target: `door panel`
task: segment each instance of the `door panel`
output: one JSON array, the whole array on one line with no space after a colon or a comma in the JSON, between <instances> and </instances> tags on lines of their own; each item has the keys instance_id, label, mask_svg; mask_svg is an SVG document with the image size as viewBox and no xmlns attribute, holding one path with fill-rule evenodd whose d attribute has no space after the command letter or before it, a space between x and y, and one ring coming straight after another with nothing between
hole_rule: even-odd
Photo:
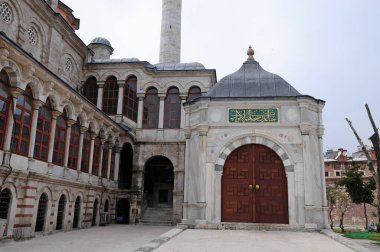
<instances>
[{"instance_id":1,"label":"door panel","mask_svg":"<svg viewBox=\"0 0 380 252\"><path fill-rule=\"evenodd\" d=\"M285 171L282 162L276 153L267 147L260 145L255 145L255 160L254 164L255 178L255 183L261 187L255 192L256 202L255 210L256 218L255 222L260 223L278 223L284 224L288 223L288 215L287 182Z\"/></svg>"},{"instance_id":2,"label":"door panel","mask_svg":"<svg viewBox=\"0 0 380 252\"><path fill-rule=\"evenodd\" d=\"M251 222L252 218L253 205L252 202L252 192L248 189L253 176L251 167L253 162L251 153L252 151L252 146L245 146L236 151L231 153L226 162L222 179L222 221L229 222Z\"/></svg>"},{"instance_id":3,"label":"door panel","mask_svg":"<svg viewBox=\"0 0 380 252\"><path fill-rule=\"evenodd\" d=\"M225 162L224 170L222 178L222 222L244 222L267 223L288 223L287 181L285 171L281 160L273 150L261 145L245 145L232 152ZM257 184L260 188L254 188Z\"/></svg>"}]
</instances>

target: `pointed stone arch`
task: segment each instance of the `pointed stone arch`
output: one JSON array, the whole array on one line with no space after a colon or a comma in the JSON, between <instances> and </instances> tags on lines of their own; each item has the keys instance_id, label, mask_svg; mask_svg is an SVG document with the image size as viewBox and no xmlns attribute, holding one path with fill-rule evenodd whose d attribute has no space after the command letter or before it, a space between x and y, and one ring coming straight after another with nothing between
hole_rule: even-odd
<instances>
[{"instance_id":1,"label":"pointed stone arch","mask_svg":"<svg viewBox=\"0 0 380 252\"><path fill-rule=\"evenodd\" d=\"M217 171L222 171L226 160L229 154L236 149L244 145L251 144L258 144L266 146L276 152L281 159L284 165L286 172L294 172L294 165L286 151L282 146L276 143L268 137L264 136L255 136L249 135L247 136L239 137L239 138L231 141L224 147L220 153L216 162L215 169Z\"/></svg>"}]
</instances>

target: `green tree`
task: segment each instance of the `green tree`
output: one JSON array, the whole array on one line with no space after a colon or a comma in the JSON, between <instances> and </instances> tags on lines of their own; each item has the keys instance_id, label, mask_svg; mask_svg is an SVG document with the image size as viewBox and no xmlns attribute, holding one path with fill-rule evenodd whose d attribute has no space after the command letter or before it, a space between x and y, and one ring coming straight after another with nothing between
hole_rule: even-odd
<instances>
[{"instance_id":1,"label":"green tree","mask_svg":"<svg viewBox=\"0 0 380 252\"><path fill-rule=\"evenodd\" d=\"M339 190L337 190L336 193L336 202L335 206L337 209L339 213L340 217L340 222L339 226L341 229L343 234L345 232L344 225L344 216L347 210L349 201L349 197L346 193Z\"/></svg>"},{"instance_id":2,"label":"green tree","mask_svg":"<svg viewBox=\"0 0 380 252\"><path fill-rule=\"evenodd\" d=\"M335 187L329 186L326 191L328 204L329 210L329 214L330 226L332 230L334 226L332 215L332 213L333 211L336 206L337 200L339 196L339 193L342 193L336 188L338 187L334 186Z\"/></svg>"},{"instance_id":3,"label":"green tree","mask_svg":"<svg viewBox=\"0 0 380 252\"><path fill-rule=\"evenodd\" d=\"M368 182L363 182L363 172L358 165L352 162L353 167L347 171L345 176L336 183L339 185L344 186L346 191L350 197L352 202L356 204L364 204L364 212L366 223L365 229L369 228L368 227L368 220L367 213L366 204L372 204L374 200L373 190L376 190L376 183L374 178L370 177Z\"/></svg>"}]
</instances>

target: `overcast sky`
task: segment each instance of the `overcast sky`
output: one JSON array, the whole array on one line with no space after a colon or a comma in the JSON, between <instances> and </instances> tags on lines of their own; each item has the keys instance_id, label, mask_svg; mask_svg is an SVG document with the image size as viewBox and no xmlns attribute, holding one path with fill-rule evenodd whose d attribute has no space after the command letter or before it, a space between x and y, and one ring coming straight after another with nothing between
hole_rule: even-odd
<instances>
[{"instance_id":1,"label":"overcast sky","mask_svg":"<svg viewBox=\"0 0 380 252\"><path fill-rule=\"evenodd\" d=\"M255 58L266 70L280 75L300 92L326 101L324 112L325 135L324 140L325 149L343 147L352 152L356 151L357 142L345 121L345 117L350 117L363 140L369 143L368 138L373 132L367 116L364 104L369 103L376 122L380 127L380 0L317 0L313 1L291 0L183 0L182 25L182 62L200 62L210 69L216 69L218 80L226 75L236 71L247 58L246 53L248 46L252 45L255 51ZM158 62L161 14L161 0L62 0L73 10L76 17L81 19L80 28L77 34L87 44L95 37L102 36L110 40L114 49L113 58L125 58L136 57L154 64Z\"/></svg>"}]
</instances>

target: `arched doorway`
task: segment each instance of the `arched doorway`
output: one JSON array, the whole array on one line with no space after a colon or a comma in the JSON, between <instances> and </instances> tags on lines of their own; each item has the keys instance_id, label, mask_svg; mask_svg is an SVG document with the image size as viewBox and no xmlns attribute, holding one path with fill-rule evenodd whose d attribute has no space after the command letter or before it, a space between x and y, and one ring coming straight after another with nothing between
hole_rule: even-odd
<instances>
[{"instance_id":1,"label":"arched doorway","mask_svg":"<svg viewBox=\"0 0 380 252\"><path fill-rule=\"evenodd\" d=\"M116 220L118 224L129 224L129 223L130 203L128 199L121 199L117 202L116 215Z\"/></svg>"},{"instance_id":2,"label":"arched doorway","mask_svg":"<svg viewBox=\"0 0 380 252\"><path fill-rule=\"evenodd\" d=\"M96 226L97 222L98 207L99 203L98 199L95 199L93 206L92 224L92 226Z\"/></svg>"},{"instance_id":3,"label":"arched doorway","mask_svg":"<svg viewBox=\"0 0 380 252\"><path fill-rule=\"evenodd\" d=\"M4 219L7 220L7 224L4 233L0 233L0 240L2 236L6 234L8 227L9 217L10 207L12 196L12 194L10 190L9 189L5 189L1 191L0 192L0 219Z\"/></svg>"},{"instance_id":4,"label":"arched doorway","mask_svg":"<svg viewBox=\"0 0 380 252\"><path fill-rule=\"evenodd\" d=\"M78 196L76 199L74 207L74 213L73 224L73 228L78 228L79 226L80 211L81 205L81 198Z\"/></svg>"},{"instance_id":5,"label":"arched doorway","mask_svg":"<svg viewBox=\"0 0 380 252\"><path fill-rule=\"evenodd\" d=\"M65 195L61 195L61 196L58 203L57 220L56 226L56 230L61 230L63 228L64 218L65 211L66 199Z\"/></svg>"},{"instance_id":6,"label":"arched doorway","mask_svg":"<svg viewBox=\"0 0 380 252\"><path fill-rule=\"evenodd\" d=\"M120 189L131 189L132 182L133 166L133 150L131 144L128 143L124 144L124 145L120 154L119 183L118 182L119 188Z\"/></svg>"},{"instance_id":7,"label":"arched doorway","mask_svg":"<svg viewBox=\"0 0 380 252\"><path fill-rule=\"evenodd\" d=\"M44 230L45 221L47 209L48 203L48 198L46 194L44 192L40 197L38 206L36 222L35 228L35 232L40 232Z\"/></svg>"},{"instance_id":8,"label":"arched doorway","mask_svg":"<svg viewBox=\"0 0 380 252\"><path fill-rule=\"evenodd\" d=\"M243 146L233 151L228 157L224 166L222 180L222 222L269 223L285 224L289 223L288 208L287 180L284 167L281 159L275 152L266 146L253 144Z\"/></svg>"},{"instance_id":9,"label":"arched doorway","mask_svg":"<svg viewBox=\"0 0 380 252\"><path fill-rule=\"evenodd\" d=\"M144 194L146 201L147 207L152 208L172 208L173 202L174 170L173 166L171 162L168 158L161 156L157 156L159 157L154 157L148 160L145 166L144 187Z\"/></svg>"}]
</instances>

